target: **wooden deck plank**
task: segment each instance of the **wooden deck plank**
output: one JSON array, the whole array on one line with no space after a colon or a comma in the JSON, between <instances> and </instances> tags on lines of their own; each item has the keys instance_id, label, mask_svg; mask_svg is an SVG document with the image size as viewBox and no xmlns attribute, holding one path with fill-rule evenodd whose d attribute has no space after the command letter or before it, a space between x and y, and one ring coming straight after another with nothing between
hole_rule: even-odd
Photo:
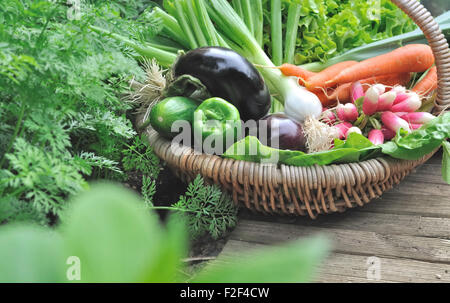
<instances>
[{"instance_id":1,"label":"wooden deck plank","mask_svg":"<svg viewBox=\"0 0 450 303\"><path fill-rule=\"evenodd\" d=\"M258 215L252 214L247 211L241 212L240 218L242 219L281 223L288 224L293 224L305 227L311 226L316 227L353 230L366 231L370 231L380 233L386 233L386 231L393 235L403 235L427 237L433 237L446 239L450 239L450 218L442 218L428 217L416 215L408 215L388 214L364 211L350 210L344 213L322 216L315 220L305 217L281 217Z\"/></svg>"},{"instance_id":2,"label":"wooden deck plank","mask_svg":"<svg viewBox=\"0 0 450 303\"><path fill-rule=\"evenodd\" d=\"M368 260L368 256L333 253L325 259L323 264L318 269L314 282L415 282L421 282L425 283L436 282L450 282L450 265L446 264L434 263L397 258L379 257L380 271L380 280L366 278L369 269ZM225 262L230 259L235 260L244 253L249 253L253 250L258 250L269 245L245 242L237 240L230 240L224 249L218 262Z\"/></svg>"},{"instance_id":3,"label":"wooden deck plank","mask_svg":"<svg viewBox=\"0 0 450 303\"><path fill-rule=\"evenodd\" d=\"M429 195L440 196L450 202L450 197L448 196L450 185L446 184L441 184L420 182L409 180L404 180L401 184L388 191L391 195L394 193L400 195L406 194L407 195L411 194L413 188L414 195L422 196L423 195Z\"/></svg>"},{"instance_id":4,"label":"wooden deck plank","mask_svg":"<svg viewBox=\"0 0 450 303\"><path fill-rule=\"evenodd\" d=\"M450 240L414 236L381 234L376 232L317 227L304 227L288 224L273 223L258 221L241 220L234 232L230 235L230 239L265 244L273 245L317 234L326 234L332 241L335 248L335 252L353 254L408 258L417 260L446 263L450 264Z\"/></svg>"},{"instance_id":5,"label":"wooden deck plank","mask_svg":"<svg viewBox=\"0 0 450 303\"><path fill-rule=\"evenodd\" d=\"M403 182L407 182L409 181L427 183L439 184L448 185L443 179L441 170L442 166L441 164L430 164L426 163L413 170L413 172L405 178L405 179L400 185L401 187Z\"/></svg>"},{"instance_id":6,"label":"wooden deck plank","mask_svg":"<svg viewBox=\"0 0 450 303\"><path fill-rule=\"evenodd\" d=\"M446 264L432 263L420 261L395 258L378 257L380 268L379 266L380 281L389 282L422 282L426 283L433 282L450 282L450 265ZM324 265L319 268L319 274L316 281L321 282L329 281L327 275L332 275L357 278L369 282L376 282L376 279L369 280L367 277L370 270L370 263L368 266L368 256L342 254L336 253L325 260Z\"/></svg>"},{"instance_id":7,"label":"wooden deck plank","mask_svg":"<svg viewBox=\"0 0 450 303\"><path fill-rule=\"evenodd\" d=\"M427 161L428 164L441 164L442 162L442 148L437 152L436 152L434 156Z\"/></svg>"},{"instance_id":8,"label":"wooden deck plank","mask_svg":"<svg viewBox=\"0 0 450 303\"><path fill-rule=\"evenodd\" d=\"M415 191L407 194L401 194L392 191L384 193L382 197L378 199L375 199L362 207L355 208L355 211L372 212L409 215L414 215L441 218L450 218L450 194L446 188L446 192L449 196L445 197L441 195L419 195L415 194Z\"/></svg>"},{"instance_id":9,"label":"wooden deck plank","mask_svg":"<svg viewBox=\"0 0 450 303\"><path fill-rule=\"evenodd\" d=\"M362 278L347 276L341 274L337 274L321 273L319 278L316 279L312 282L319 283L399 283L396 281L383 280L377 281L372 281L365 279L367 278Z\"/></svg>"}]
</instances>

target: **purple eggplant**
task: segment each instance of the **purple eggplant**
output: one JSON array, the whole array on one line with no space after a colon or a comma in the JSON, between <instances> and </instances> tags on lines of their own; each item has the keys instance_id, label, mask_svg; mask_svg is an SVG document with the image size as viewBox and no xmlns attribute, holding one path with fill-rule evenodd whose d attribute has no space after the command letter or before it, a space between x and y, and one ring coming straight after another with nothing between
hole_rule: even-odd
<instances>
[{"instance_id":1,"label":"purple eggplant","mask_svg":"<svg viewBox=\"0 0 450 303\"><path fill-rule=\"evenodd\" d=\"M278 113L266 116L259 121L258 138L262 143L274 148L286 150L297 150L305 152L307 151L306 144L306 139L302 125L286 116L285 114Z\"/></svg>"},{"instance_id":2,"label":"purple eggplant","mask_svg":"<svg viewBox=\"0 0 450 303\"><path fill-rule=\"evenodd\" d=\"M234 51L229 49L218 47L203 47L191 51L180 57L173 67L174 76L190 75L200 80L206 87L213 97L218 97L222 98L236 106L240 113L241 118L244 122L250 120L258 120L266 115L270 109L271 105L271 98L268 88L259 72L249 61Z\"/></svg>"}]
</instances>

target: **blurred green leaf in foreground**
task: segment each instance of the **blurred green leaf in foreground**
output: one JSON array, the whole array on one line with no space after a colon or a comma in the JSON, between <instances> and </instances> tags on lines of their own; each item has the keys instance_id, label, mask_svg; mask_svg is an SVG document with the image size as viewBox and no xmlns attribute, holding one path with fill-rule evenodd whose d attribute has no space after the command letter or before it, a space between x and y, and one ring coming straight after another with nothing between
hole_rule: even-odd
<instances>
[{"instance_id":1,"label":"blurred green leaf in foreground","mask_svg":"<svg viewBox=\"0 0 450 303\"><path fill-rule=\"evenodd\" d=\"M145 204L138 196L116 185L99 184L74 199L62 217L62 224L55 229L39 227L32 225L9 225L0 228L0 282L184 282L188 280L192 282L300 282L311 281L314 270L319 264L328 249L328 242L321 237L292 243L278 248L270 248L252 253L243 254L238 260L213 263L188 278L183 273L185 264L182 260L187 255L188 237L182 217L172 215L165 226L161 225L157 215L145 208Z\"/></svg>"}]
</instances>

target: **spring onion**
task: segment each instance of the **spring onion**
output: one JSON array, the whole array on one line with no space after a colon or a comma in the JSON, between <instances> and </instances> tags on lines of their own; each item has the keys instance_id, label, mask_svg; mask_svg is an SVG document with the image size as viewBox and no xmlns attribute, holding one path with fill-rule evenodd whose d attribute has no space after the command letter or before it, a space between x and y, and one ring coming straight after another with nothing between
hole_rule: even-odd
<instances>
[{"instance_id":1,"label":"spring onion","mask_svg":"<svg viewBox=\"0 0 450 303\"><path fill-rule=\"evenodd\" d=\"M271 0L271 24L272 58L274 64L278 66L282 64L283 56L282 32L282 19L281 4L281 0Z\"/></svg>"},{"instance_id":2,"label":"spring onion","mask_svg":"<svg viewBox=\"0 0 450 303\"><path fill-rule=\"evenodd\" d=\"M298 32L299 22L301 10L301 5L297 1L293 1L289 6L288 11L288 16L286 28L285 44L284 49L284 63L294 63L294 58L296 46Z\"/></svg>"},{"instance_id":3,"label":"spring onion","mask_svg":"<svg viewBox=\"0 0 450 303\"><path fill-rule=\"evenodd\" d=\"M163 25L162 30L162 35L169 37L184 47L189 47L189 41L186 39L183 31L179 25L176 19L158 7L155 7L150 14L150 18L159 19Z\"/></svg>"},{"instance_id":4,"label":"spring onion","mask_svg":"<svg viewBox=\"0 0 450 303\"><path fill-rule=\"evenodd\" d=\"M162 50L161 47L156 46L147 44L148 45L142 45L132 40L122 36L118 34L116 34L95 26L90 26L91 30L100 34L108 36L123 43L127 46L133 49L140 55L147 58L156 58L159 64L164 67L169 67L173 64L177 57L177 54L166 50Z\"/></svg>"},{"instance_id":5,"label":"spring onion","mask_svg":"<svg viewBox=\"0 0 450 303\"><path fill-rule=\"evenodd\" d=\"M263 20L263 5L262 1L251 1L255 8L255 11L253 15L254 23L254 35L256 40L261 47L263 47L263 31L264 27Z\"/></svg>"}]
</instances>

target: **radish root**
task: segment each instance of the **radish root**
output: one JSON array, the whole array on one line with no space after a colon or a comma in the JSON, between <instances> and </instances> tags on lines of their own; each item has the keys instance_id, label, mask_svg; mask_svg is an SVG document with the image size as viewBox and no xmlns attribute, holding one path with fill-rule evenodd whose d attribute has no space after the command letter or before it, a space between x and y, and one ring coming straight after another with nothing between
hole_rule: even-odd
<instances>
[{"instance_id":1,"label":"radish root","mask_svg":"<svg viewBox=\"0 0 450 303\"><path fill-rule=\"evenodd\" d=\"M140 114L145 113L145 120L148 116L152 107L162 99L162 95L164 90L171 81L171 73L167 73L167 70L161 68L161 67L154 58L153 60L145 60L143 63L144 70L146 74L145 82L141 83L134 78L130 81L130 92L122 99L126 102L137 105L138 107L137 113Z\"/></svg>"},{"instance_id":2,"label":"radish root","mask_svg":"<svg viewBox=\"0 0 450 303\"><path fill-rule=\"evenodd\" d=\"M304 125L304 132L307 141L306 144L309 153L311 153L330 150L333 147L334 139L339 137L339 133L337 129L324 123L313 117L310 117L305 120Z\"/></svg>"}]
</instances>

